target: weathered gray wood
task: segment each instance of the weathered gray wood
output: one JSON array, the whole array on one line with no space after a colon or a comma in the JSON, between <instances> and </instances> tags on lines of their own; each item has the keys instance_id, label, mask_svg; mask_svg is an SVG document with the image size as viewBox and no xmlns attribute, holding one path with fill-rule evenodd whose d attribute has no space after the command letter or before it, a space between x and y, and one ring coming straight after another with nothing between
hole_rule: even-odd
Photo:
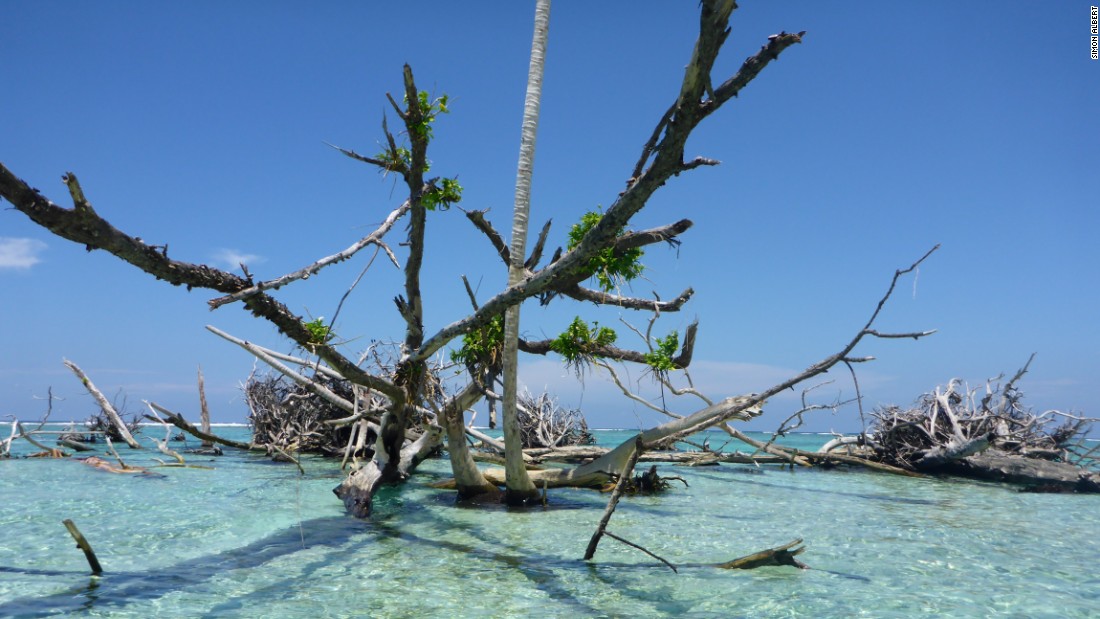
<instances>
[{"instance_id":1,"label":"weathered gray wood","mask_svg":"<svg viewBox=\"0 0 1100 619\"><path fill-rule=\"evenodd\" d=\"M68 360L63 360L64 364L77 376L115 427L121 437L131 449L141 449L140 445L132 435L120 416L111 404L99 390L80 367Z\"/></svg>"},{"instance_id":2,"label":"weathered gray wood","mask_svg":"<svg viewBox=\"0 0 1100 619\"><path fill-rule=\"evenodd\" d=\"M333 489L334 494L342 500L347 511L352 515L359 518L368 518L373 508L373 497L380 487L403 482L424 459L442 443L443 427L433 425L428 427L419 439L404 446L397 461L373 459L369 461L361 468L349 475L340 485Z\"/></svg>"},{"instance_id":3,"label":"weathered gray wood","mask_svg":"<svg viewBox=\"0 0 1100 619\"><path fill-rule=\"evenodd\" d=\"M101 574L103 570L91 546L83 535L79 530L71 519L64 519L63 523L76 542L78 547L83 551L94 576Z\"/></svg>"},{"instance_id":4,"label":"weathered gray wood","mask_svg":"<svg viewBox=\"0 0 1100 619\"><path fill-rule=\"evenodd\" d=\"M979 479L1083 493L1100 493L1100 473L1081 468L1068 463L1020 457L993 450L984 453L948 463L941 470L957 475Z\"/></svg>"}]
</instances>

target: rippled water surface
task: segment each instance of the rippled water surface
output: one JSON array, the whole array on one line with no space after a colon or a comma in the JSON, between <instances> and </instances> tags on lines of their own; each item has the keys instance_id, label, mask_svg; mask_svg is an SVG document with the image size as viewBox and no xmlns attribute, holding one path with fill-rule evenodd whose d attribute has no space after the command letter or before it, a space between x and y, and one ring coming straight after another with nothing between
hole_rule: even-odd
<instances>
[{"instance_id":1,"label":"rippled water surface","mask_svg":"<svg viewBox=\"0 0 1100 619\"><path fill-rule=\"evenodd\" d=\"M452 494L425 485L449 474L446 461L429 461L406 487L383 491L371 522L349 519L331 491L341 478L336 462L305 459L305 473L249 455L229 453L219 458L193 456L188 460L214 469L157 469L159 476L111 475L70 460L0 459L0 617L78 616L99 617L808 617L1099 617L1100 496L1021 494L1001 485L897 477L853 471L795 471L734 465L695 468L661 467L687 480L662 496L625 499L609 529L681 566L678 574L634 549L605 537L593 563L580 561L608 497L584 489L551 491L549 507L522 511L455 507ZM796 539L805 539L807 571L782 566L731 572L707 566ZM96 550L106 573L94 578L60 521L72 518ZM154 465L155 451L123 451L129 464ZM815 448L828 437L801 436L792 440ZM628 433L601 433L601 442L612 443ZM242 437L243 428L224 431Z\"/></svg>"}]
</instances>

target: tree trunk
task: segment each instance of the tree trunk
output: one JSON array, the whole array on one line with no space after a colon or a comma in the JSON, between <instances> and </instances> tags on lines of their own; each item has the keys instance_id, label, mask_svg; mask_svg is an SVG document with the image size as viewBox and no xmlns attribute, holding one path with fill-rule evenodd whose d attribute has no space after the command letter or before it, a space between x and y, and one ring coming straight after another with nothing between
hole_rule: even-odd
<instances>
[{"instance_id":1,"label":"tree trunk","mask_svg":"<svg viewBox=\"0 0 1100 619\"><path fill-rule=\"evenodd\" d=\"M132 435L126 425L117 412L105 397L96 387L83 371L74 363L67 360L63 360L64 364L77 376L115 427L119 434L131 449L141 449L140 445Z\"/></svg>"},{"instance_id":2,"label":"tree trunk","mask_svg":"<svg viewBox=\"0 0 1100 619\"><path fill-rule=\"evenodd\" d=\"M475 403L480 396L480 389L476 383L471 382L463 391L453 397L444 408L441 414L447 437L447 448L460 500L482 495L499 496L500 492L497 486L489 482L482 474L473 458L466 441L466 430L464 422L464 413L467 408Z\"/></svg>"},{"instance_id":3,"label":"tree trunk","mask_svg":"<svg viewBox=\"0 0 1100 619\"><path fill-rule=\"evenodd\" d=\"M394 434L398 425L402 425L399 419L391 419L397 416L390 412L382 418L382 430L379 436L374 458L360 469L352 473L333 491L343 502L348 513L359 518L368 518L373 510L373 497L382 486L402 483L429 454L441 444L443 428L436 425L429 426L417 440L398 449L395 454L391 451L395 442L404 443L404 428L398 436Z\"/></svg>"},{"instance_id":4,"label":"tree trunk","mask_svg":"<svg viewBox=\"0 0 1100 619\"><path fill-rule=\"evenodd\" d=\"M508 284L513 287L524 279L531 185L546 47L549 23L550 0L537 0L534 35L532 44L521 136L521 145L517 176ZM516 303L506 309L503 359L504 375L504 396L502 416L506 453L507 492L506 499L509 503L523 503L539 495L527 473L522 456L522 444L516 409L518 362L518 339L520 316L520 304Z\"/></svg>"}]
</instances>

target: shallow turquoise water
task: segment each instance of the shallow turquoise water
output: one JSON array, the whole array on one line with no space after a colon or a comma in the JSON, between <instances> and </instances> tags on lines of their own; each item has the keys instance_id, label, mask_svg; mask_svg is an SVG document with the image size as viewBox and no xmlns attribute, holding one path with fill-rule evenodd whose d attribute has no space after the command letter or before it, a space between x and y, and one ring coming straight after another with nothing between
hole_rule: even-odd
<instances>
[{"instance_id":1,"label":"shallow turquoise water","mask_svg":"<svg viewBox=\"0 0 1100 619\"><path fill-rule=\"evenodd\" d=\"M232 454L219 458L190 458L215 470L159 469L163 478L104 474L73 461L0 460L0 617L76 616L99 617L602 617L1100 617L1100 578L1094 568L1100 552L1100 496L1022 494L995 484L905 478L851 471L807 471L727 465L697 468L661 467L688 480L662 496L625 499L609 529L679 565L721 562L802 536L808 548L801 558L815 569L769 568L741 572L687 565L677 574L635 550L605 537L593 563L580 561L607 497L582 489L551 492L549 509L520 510L456 508L452 494L424 486L449 474L446 461L430 461L406 487L384 491L369 523L348 518L331 490L342 478L333 461L306 459L306 475L255 456ZM94 579L60 521L71 517L95 548L106 574ZM156 452L123 451L129 463L149 465ZM802 435L791 440L814 448L827 438ZM601 442L613 442L627 433L601 433Z\"/></svg>"}]
</instances>

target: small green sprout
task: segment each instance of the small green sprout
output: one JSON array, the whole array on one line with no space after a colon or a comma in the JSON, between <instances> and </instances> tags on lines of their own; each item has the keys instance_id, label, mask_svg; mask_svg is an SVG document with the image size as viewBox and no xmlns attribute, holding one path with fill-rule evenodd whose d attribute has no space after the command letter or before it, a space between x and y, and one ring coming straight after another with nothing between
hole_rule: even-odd
<instances>
[{"instance_id":1,"label":"small green sprout","mask_svg":"<svg viewBox=\"0 0 1100 619\"><path fill-rule=\"evenodd\" d=\"M312 345L323 345L328 343L334 336L330 328L324 324L324 317L319 317L311 321L304 323L304 327L310 332L310 339L309 343Z\"/></svg>"}]
</instances>

